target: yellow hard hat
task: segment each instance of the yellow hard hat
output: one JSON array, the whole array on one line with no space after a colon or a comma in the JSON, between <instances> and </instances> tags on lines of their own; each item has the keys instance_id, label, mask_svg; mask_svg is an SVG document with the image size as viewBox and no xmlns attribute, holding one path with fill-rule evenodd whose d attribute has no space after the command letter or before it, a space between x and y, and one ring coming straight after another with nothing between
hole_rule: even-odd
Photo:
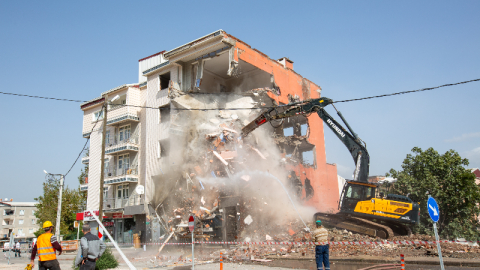
<instances>
[{"instance_id":1,"label":"yellow hard hat","mask_svg":"<svg viewBox=\"0 0 480 270\"><path fill-rule=\"evenodd\" d=\"M47 221L43 223L43 228L53 227L53 224L49 221Z\"/></svg>"}]
</instances>

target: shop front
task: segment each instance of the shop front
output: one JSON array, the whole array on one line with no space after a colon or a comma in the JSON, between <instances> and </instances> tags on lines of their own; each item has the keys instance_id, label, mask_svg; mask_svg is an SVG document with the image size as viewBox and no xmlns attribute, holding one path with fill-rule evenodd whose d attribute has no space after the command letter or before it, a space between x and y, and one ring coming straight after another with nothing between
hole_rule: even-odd
<instances>
[{"instance_id":1,"label":"shop front","mask_svg":"<svg viewBox=\"0 0 480 270\"><path fill-rule=\"evenodd\" d=\"M134 221L133 215L125 215L121 213L113 213L112 215L113 225L114 225L113 234L112 234L114 238L117 243L133 243L133 234L135 230L136 224L135 219Z\"/></svg>"}]
</instances>

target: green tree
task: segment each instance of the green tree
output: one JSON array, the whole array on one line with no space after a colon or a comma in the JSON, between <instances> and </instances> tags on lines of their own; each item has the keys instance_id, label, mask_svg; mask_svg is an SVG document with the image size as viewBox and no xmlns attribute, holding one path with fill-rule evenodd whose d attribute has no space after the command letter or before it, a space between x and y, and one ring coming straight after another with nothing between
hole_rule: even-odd
<instances>
[{"instance_id":1,"label":"green tree","mask_svg":"<svg viewBox=\"0 0 480 270\"><path fill-rule=\"evenodd\" d=\"M387 176L391 176L398 179L394 186L393 193L406 195L414 201L419 203L421 211L420 216L420 224L416 228L417 232L432 234L433 223L429 217L427 206L428 195L433 196L439 205L440 211L440 218L437 224L439 233L442 237L451 239L457 237L464 237L471 240L475 240L479 239L479 232L477 229L479 225L477 218L480 213L480 191L475 182L475 178L474 174L464 168L469 164L468 159L462 159L456 151L450 150L441 155L431 147L425 151L415 146L412 150L413 154L408 154L402 165L402 170L397 171L392 168Z\"/></svg>"},{"instance_id":2,"label":"green tree","mask_svg":"<svg viewBox=\"0 0 480 270\"><path fill-rule=\"evenodd\" d=\"M37 223L40 225L40 229L34 234L38 237L43 232L42 225L44 221L50 220L55 226L58 206L58 199L60 183L59 179L48 179L43 184L43 195L33 199L38 202L37 204L37 211L34 213L37 219ZM69 189L68 187L64 187L62 198L62 203L60 227L60 235L67 235L77 231L74 227L74 222L76 219L76 214L83 204L84 200L79 188L73 189Z\"/></svg>"}]
</instances>

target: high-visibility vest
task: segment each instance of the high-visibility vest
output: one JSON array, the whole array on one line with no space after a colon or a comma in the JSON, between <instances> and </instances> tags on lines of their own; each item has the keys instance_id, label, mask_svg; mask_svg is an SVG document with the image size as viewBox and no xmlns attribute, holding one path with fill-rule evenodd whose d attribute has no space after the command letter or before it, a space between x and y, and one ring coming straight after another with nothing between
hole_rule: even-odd
<instances>
[{"instance_id":1,"label":"high-visibility vest","mask_svg":"<svg viewBox=\"0 0 480 270\"><path fill-rule=\"evenodd\" d=\"M56 252L50 241L51 238L53 234L49 233L45 233L41 235L40 235L37 240L37 251L39 256L39 260L42 261L46 261L55 260L56 258Z\"/></svg>"}]
</instances>

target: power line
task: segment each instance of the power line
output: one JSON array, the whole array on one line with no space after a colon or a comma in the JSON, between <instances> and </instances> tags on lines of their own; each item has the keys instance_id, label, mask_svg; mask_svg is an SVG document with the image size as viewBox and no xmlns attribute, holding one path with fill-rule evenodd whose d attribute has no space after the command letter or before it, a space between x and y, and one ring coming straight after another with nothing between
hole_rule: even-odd
<instances>
[{"instance_id":1,"label":"power line","mask_svg":"<svg viewBox=\"0 0 480 270\"><path fill-rule=\"evenodd\" d=\"M449 84L440 85L440 86L426 88L415 90L406 91L388 94L367 97L337 101L332 102L334 103L342 103L356 101L378 98L397 95L419 92L437 89L443 87L454 86L473 82L480 81L480 78L476 79L465 81ZM278 106L266 106L246 108L175 108L175 110L198 111L228 110L241 110L264 109L268 109L294 105L305 102L300 100L300 102L292 103L287 104ZM71 102L84 103L89 101L76 100L59 98L39 96L30 95L5 92L0 92L0 94L41 99L53 100L60 101ZM160 109L157 107L142 106L122 104L118 104L119 106L134 107L138 108L155 109Z\"/></svg>"},{"instance_id":2,"label":"power line","mask_svg":"<svg viewBox=\"0 0 480 270\"><path fill-rule=\"evenodd\" d=\"M434 87L420 89L381 95L352 99L347 100L335 101L332 103L341 103L364 100L384 97L405 94L425 91L432 90L444 87L452 86L469 83L473 82L480 81L480 79L475 79L456 83L446 84ZM276 108L285 106L289 106L300 103L304 103L302 101L274 107L263 107L241 108L202 108L204 109L196 108L176 108L176 110L202 111L219 110L242 110L261 109ZM51 100L82 103L87 102L87 101L67 99L50 97L38 96L23 94L4 92L0 92L0 94L16 96ZM88 137L82 149L78 155L74 162L70 168L64 176L65 177L69 174L78 161L85 149L91 137ZM153 109L160 109L155 107L141 106L121 104L119 105L123 106L127 106L140 108ZM96 126L101 115L101 112L97 118L92 128L90 133L92 133ZM103 110L105 103L102 106L101 110Z\"/></svg>"},{"instance_id":3,"label":"power line","mask_svg":"<svg viewBox=\"0 0 480 270\"><path fill-rule=\"evenodd\" d=\"M450 84L446 84L434 87L426 88L415 90L406 91L388 94L374 96L361 98L353 99L339 101L335 101L332 103L338 103L356 101L371 99L384 97L398 95L412 93L425 91L432 90L444 87L452 86L469 83L472 82L480 81L480 79L475 79L473 80L466 81Z\"/></svg>"},{"instance_id":4,"label":"power line","mask_svg":"<svg viewBox=\"0 0 480 270\"><path fill-rule=\"evenodd\" d=\"M25 97L41 99L54 100L60 101L77 102L84 102L86 101L76 100L66 99L49 97L39 96L30 95L24 94L13 93L5 92L0 92L0 94L17 96L21 97Z\"/></svg>"}]
</instances>

